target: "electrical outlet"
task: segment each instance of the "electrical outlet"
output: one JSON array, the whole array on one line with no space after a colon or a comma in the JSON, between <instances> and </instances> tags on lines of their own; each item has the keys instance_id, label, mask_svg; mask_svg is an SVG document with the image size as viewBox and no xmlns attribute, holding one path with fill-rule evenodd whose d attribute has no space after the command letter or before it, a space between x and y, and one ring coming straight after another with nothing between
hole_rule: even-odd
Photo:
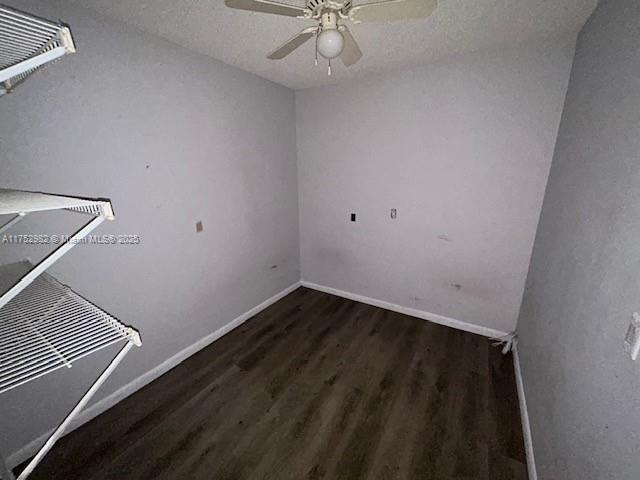
<instances>
[{"instance_id":1,"label":"electrical outlet","mask_svg":"<svg viewBox=\"0 0 640 480\"><path fill-rule=\"evenodd\" d=\"M397 217L397 209L393 208L392 210L391 208L391 219L396 219Z\"/></svg>"},{"instance_id":2,"label":"electrical outlet","mask_svg":"<svg viewBox=\"0 0 640 480\"><path fill-rule=\"evenodd\" d=\"M198 221L197 223L196 221L196 232L199 233L203 231L203 225L202 221Z\"/></svg>"},{"instance_id":3,"label":"electrical outlet","mask_svg":"<svg viewBox=\"0 0 640 480\"><path fill-rule=\"evenodd\" d=\"M634 312L632 320L626 335L625 340L624 347L626 352L631 356L632 360L637 360L640 354L640 314Z\"/></svg>"},{"instance_id":4,"label":"electrical outlet","mask_svg":"<svg viewBox=\"0 0 640 480\"><path fill-rule=\"evenodd\" d=\"M355 213L351 213L351 222L356 222L356 215Z\"/></svg>"}]
</instances>

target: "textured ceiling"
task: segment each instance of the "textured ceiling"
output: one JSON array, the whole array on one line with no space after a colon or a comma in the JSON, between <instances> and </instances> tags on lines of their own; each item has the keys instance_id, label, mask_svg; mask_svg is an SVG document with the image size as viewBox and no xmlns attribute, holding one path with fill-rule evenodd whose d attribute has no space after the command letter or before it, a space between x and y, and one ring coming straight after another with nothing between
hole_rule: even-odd
<instances>
[{"instance_id":1,"label":"textured ceiling","mask_svg":"<svg viewBox=\"0 0 640 480\"><path fill-rule=\"evenodd\" d=\"M294 89L299 89L333 83L374 72L414 65L431 61L453 54L523 41L532 37L563 31L577 31L585 22L596 6L598 0L440 0L440 4L433 16L427 19L401 22L349 25L365 56L359 63L347 69L339 61L335 62L334 75L327 78L326 67L313 67L314 44L310 41L284 60L274 61L265 58L268 53L302 29L315 23L299 19L228 9L221 0L68 0L74 3L88 7L102 14L127 22L149 33L155 34L186 47ZM303 0L287 0L292 4L304 4ZM356 5L370 0L353 0Z\"/></svg>"}]
</instances>

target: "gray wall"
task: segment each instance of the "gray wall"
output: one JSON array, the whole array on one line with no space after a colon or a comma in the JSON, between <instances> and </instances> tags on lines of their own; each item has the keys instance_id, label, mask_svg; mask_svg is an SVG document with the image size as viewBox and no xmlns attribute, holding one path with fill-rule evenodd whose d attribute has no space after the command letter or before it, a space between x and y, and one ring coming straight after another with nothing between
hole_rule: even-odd
<instances>
[{"instance_id":1,"label":"gray wall","mask_svg":"<svg viewBox=\"0 0 640 480\"><path fill-rule=\"evenodd\" d=\"M599 7L579 37L575 62L551 172L519 323L521 362L532 428L535 453L541 480L637 480L640 476L640 362L633 363L623 352L623 339L633 311L640 311L640 39L640 3L636 0L601 0Z\"/></svg>"},{"instance_id":2,"label":"gray wall","mask_svg":"<svg viewBox=\"0 0 640 480\"><path fill-rule=\"evenodd\" d=\"M298 280L299 264L294 92L123 25L56 1L9 1L11 5L70 23L80 52L65 58L32 78L13 94L0 99L0 186L113 199L117 220L101 227L97 233L140 234L141 246L79 246L57 264L52 272L116 316L142 330L144 348L134 351L95 399L104 397ZM0 447L5 453L13 451L53 426L79 397L112 352L79 363L73 368L3 395L0 404ZM85 217L49 215L34 217L23 229L44 233L65 233ZM1 263L24 253L3 245ZM204 221L204 232L195 234L195 221Z\"/></svg>"},{"instance_id":3,"label":"gray wall","mask_svg":"<svg viewBox=\"0 0 640 480\"><path fill-rule=\"evenodd\" d=\"M520 304L573 57L575 33L560 37L454 58L412 70L376 76L335 86L296 92L301 229L301 261L304 280L503 331L514 330ZM398 208L398 220L390 220L390 208ZM349 222L350 212L358 213L357 223Z\"/></svg>"}]
</instances>

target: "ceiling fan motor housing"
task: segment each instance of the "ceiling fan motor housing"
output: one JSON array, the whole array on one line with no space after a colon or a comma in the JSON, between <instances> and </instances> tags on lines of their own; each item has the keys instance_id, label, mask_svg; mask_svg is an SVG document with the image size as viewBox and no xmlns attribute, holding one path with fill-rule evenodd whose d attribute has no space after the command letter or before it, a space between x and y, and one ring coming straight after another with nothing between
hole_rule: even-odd
<instances>
[{"instance_id":1,"label":"ceiling fan motor housing","mask_svg":"<svg viewBox=\"0 0 640 480\"><path fill-rule=\"evenodd\" d=\"M322 14L321 20L321 24L322 30L336 30L338 27L338 17L334 11L329 10L325 10Z\"/></svg>"},{"instance_id":2,"label":"ceiling fan motor housing","mask_svg":"<svg viewBox=\"0 0 640 480\"><path fill-rule=\"evenodd\" d=\"M352 6L352 1L350 0L343 1L331 0L306 0L306 7L305 18L314 19L321 19L324 13L328 11L332 12L341 18L348 18L348 13Z\"/></svg>"}]
</instances>

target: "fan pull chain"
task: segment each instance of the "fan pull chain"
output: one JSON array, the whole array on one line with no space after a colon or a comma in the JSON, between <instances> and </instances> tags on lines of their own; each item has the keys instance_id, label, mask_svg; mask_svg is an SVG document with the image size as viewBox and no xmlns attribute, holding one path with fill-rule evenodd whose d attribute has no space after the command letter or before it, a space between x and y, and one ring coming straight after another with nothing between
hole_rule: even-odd
<instances>
[{"instance_id":1,"label":"fan pull chain","mask_svg":"<svg viewBox=\"0 0 640 480\"><path fill-rule=\"evenodd\" d=\"M331 59L329 59L328 64L328 76L331 76L332 74Z\"/></svg>"}]
</instances>

